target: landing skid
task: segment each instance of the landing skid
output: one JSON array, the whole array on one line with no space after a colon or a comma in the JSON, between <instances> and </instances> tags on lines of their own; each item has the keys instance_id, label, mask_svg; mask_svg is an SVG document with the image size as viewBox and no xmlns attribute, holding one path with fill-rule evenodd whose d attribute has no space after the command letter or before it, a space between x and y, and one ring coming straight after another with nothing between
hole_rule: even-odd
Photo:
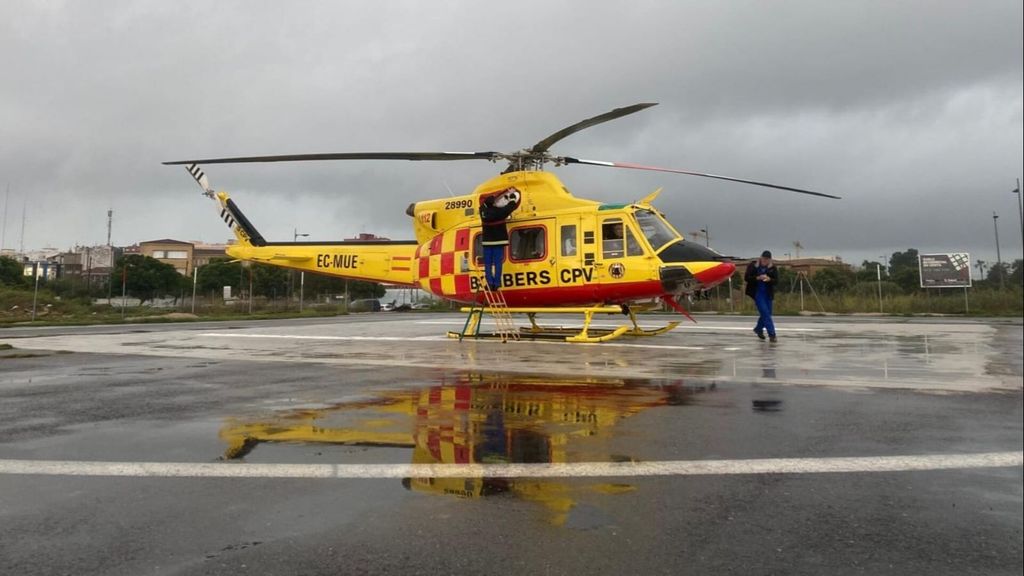
<instances>
[{"instance_id":1,"label":"landing skid","mask_svg":"<svg viewBox=\"0 0 1024 576\"><path fill-rule=\"evenodd\" d=\"M509 340L507 331L487 332L481 329L483 314L526 314L531 326L517 329L519 337L540 340L557 340L576 343L595 343L606 342L624 336L644 337L663 334L677 327L680 322L673 320L662 327L654 329L645 329L640 327L635 314L638 308L642 311L645 307L627 307L615 305L611 306L544 308L517 308L501 307L497 308L483 307L462 308L461 311L469 314L462 332L449 331L447 336L461 340L465 338ZM537 323L537 314L583 314L583 327L545 326ZM631 325L625 324L614 328L594 327L592 323L595 314L619 315L624 313L629 317Z\"/></svg>"}]
</instances>

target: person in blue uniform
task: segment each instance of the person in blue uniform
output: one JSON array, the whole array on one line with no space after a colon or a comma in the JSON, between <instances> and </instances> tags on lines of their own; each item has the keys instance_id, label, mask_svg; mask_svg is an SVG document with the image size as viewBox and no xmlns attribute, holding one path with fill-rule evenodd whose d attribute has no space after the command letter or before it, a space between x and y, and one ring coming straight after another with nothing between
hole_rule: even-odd
<instances>
[{"instance_id":1,"label":"person in blue uniform","mask_svg":"<svg viewBox=\"0 0 1024 576\"><path fill-rule=\"evenodd\" d=\"M483 201L479 211L482 223L482 242L485 277L488 288L492 291L500 290L502 279L502 272L506 247L509 243L509 236L506 223L510 215L519 207L521 200L521 193L514 187L488 197Z\"/></svg>"},{"instance_id":2,"label":"person in blue uniform","mask_svg":"<svg viewBox=\"0 0 1024 576\"><path fill-rule=\"evenodd\" d=\"M772 311L775 287L778 282L778 272L772 260L772 255L770 251L765 250L759 259L751 262L746 269L745 276L746 287L745 294L754 300L759 316L754 332L760 339L765 340L765 331L770 342L777 342L776 330L772 317Z\"/></svg>"}]
</instances>

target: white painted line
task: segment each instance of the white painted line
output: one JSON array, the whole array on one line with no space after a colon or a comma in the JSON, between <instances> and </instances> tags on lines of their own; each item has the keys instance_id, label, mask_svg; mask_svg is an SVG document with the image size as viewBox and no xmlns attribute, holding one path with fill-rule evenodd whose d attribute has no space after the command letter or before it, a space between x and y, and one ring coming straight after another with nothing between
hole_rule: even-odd
<instances>
[{"instance_id":1,"label":"white painted line","mask_svg":"<svg viewBox=\"0 0 1024 576\"><path fill-rule=\"evenodd\" d=\"M528 464L317 464L239 463L112 462L21 460L12 459L0 460L0 474L15 475L192 478L325 478L348 479L493 477L502 478L692 476L715 475L795 474L922 471L1019 467L1024 465L1024 451L962 454L819 458L795 458L642 462L599 462Z\"/></svg>"},{"instance_id":2,"label":"white painted line","mask_svg":"<svg viewBox=\"0 0 1024 576\"><path fill-rule=\"evenodd\" d=\"M259 339L280 339L305 340L350 341L444 341L449 339L445 336L434 335L415 337L364 336L341 336L307 335L267 334L225 333L203 333L198 336L205 337L242 338Z\"/></svg>"}]
</instances>

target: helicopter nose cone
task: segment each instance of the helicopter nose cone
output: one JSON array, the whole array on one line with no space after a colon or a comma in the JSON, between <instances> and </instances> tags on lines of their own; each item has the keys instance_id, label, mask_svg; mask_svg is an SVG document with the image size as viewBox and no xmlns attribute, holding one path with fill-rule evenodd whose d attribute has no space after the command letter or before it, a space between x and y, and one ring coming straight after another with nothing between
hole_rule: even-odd
<instances>
[{"instance_id":1,"label":"helicopter nose cone","mask_svg":"<svg viewBox=\"0 0 1024 576\"><path fill-rule=\"evenodd\" d=\"M721 255L708 248L691 242L680 241L662 250L659 256L664 264L661 271L662 283L667 292L686 292L705 289L715 286L727 280L734 272L736 267L733 263L725 261Z\"/></svg>"},{"instance_id":2,"label":"helicopter nose cone","mask_svg":"<svg viewBox=\"0 0 1024 576\"><path fill-rule=\"evenodd\" d=\"M729 262L691 262L683 264L693 275L696 280L702 284L706 289L717 285L727 280L734 272L736 268L734 264Z\"/></svg>"}]
</instances>

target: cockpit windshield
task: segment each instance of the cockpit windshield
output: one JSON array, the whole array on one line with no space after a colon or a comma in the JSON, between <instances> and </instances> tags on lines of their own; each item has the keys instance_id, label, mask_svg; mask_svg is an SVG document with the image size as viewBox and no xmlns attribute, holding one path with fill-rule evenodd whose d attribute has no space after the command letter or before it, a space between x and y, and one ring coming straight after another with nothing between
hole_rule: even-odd
<instances>
[{"instance_id":1,"label":"cockpit windshield","mask_svg":"<svg viewBox=\"0 0 1024 576\"><path fill-rule=\"evenodd\" d=\"M669 243L678 239L678 235L662 218L652 211L640 209L635 211L635 218L642 232L654 250L657 251Z\"/></svg>"}]
</instances>

